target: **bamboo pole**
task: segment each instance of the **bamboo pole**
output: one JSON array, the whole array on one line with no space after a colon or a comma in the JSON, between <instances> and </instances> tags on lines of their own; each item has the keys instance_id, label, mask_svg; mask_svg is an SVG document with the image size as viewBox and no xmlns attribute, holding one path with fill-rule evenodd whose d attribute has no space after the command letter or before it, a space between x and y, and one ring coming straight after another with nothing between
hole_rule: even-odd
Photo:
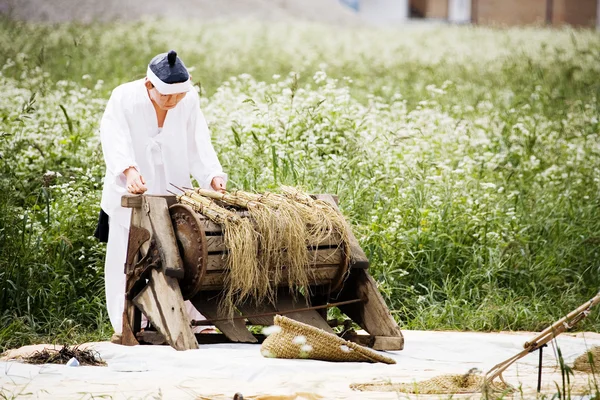
<instances>
[{"instance_id":1,"label":"bamboo pole","mask_svg":"<svg viewBox=\"0 0 600 400\"><path fill-rule=\"evenodd\" d=\"M586 317L588 316L594 306L600 304L600 291L595 297L580 306L545 329L532 339L524 343L524 350L506 360L505 360L491 368L485 375L484 386L492 385L494 379L499 378L505 384L510 387L504 380L502 375L504 371L514 363L528 354L539 349L568 329L570 329Z\"/></svg>"},{"instance_id":2,"label":"bamboo pole","mask_svg":"<svg viewBox=\"0 0 600 400\"><path fill-rule=\"evenodd\" d=\"M597 295L587 302L583 304L550 326L545 329L535 337L529 341L524 343L524 348L527 349L537 345L538 341L545 339L547 335L558 331L559 327L564 328L561 333L565 330L570 328L588 315L592 307L600 303L600 291ZM577 321L574 320L579 317Z\"/></svg>"}]
</instances>

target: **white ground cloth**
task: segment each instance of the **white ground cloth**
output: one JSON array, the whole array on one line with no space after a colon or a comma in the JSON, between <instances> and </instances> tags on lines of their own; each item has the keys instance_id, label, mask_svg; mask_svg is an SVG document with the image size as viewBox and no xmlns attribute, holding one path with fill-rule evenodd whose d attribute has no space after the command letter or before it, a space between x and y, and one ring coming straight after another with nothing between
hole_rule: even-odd
<instances>
[{"instance_id":1,"label":"white ground cloth","mask_svg":"<svg viewBox=\"0 0 600 400\"><path fill-rule=\"evenodd\" d=\"M413 382L448 373L464 373L474 367L485 370L520 351L524 342L535 334L479 333L405 331L406 345L403 351L386 353L397 361L396 365L357 363L336 363L308 360L284 360L263 358L259 353L260 346L237 344L203 345L197 350L178 352L167 346L146 346L126 347L103 342L93 345L109 367L68 367L60 365L28 365L13 361L0 361L0 397L20 394L19 399L88 399L104 396L114 399L198 399L232 399L234 392L242 392L246 398L266 398L257 395L306 392L320 395L325 399L388 399L409 398L403 394L379 392L357 392L349 388L350 383L363 383L376 381ZM524 398L533 398L536 385L538 356L537 352L526 357L509 369L505 375L508 382L516 386L523 384ZM600 334L588 333L575 336L563 334L557 340L568 365L589 346L600 345ZM560 383L560 375L552 347L544 350L544 366L543 387L545 393L556 393L554 381ZM576 373L576 387L587 386L588 374ZM418 398L448 398L448 396L419 396ZM479 399L480 395L470 396Z\"/></svg>"}]
</instances>

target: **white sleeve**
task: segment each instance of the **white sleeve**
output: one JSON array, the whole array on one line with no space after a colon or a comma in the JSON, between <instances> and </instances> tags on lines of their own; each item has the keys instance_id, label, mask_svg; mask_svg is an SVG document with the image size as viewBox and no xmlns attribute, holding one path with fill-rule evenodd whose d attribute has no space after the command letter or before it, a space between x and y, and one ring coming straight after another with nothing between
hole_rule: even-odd
<instances>
[{"instance_id":1,"label":"white sleeve","mask_svg":"<svg viewBox=\"0 0 600 400\"><path fill-rule=\"evenodd\" d=\"M108 173L117 180L126 169L133 166L139 170L139 168L135 161L133 146L129 129L123 110L121 102L121 94L118 90L114 90L109 100L100 124L100 135L103 153Z\"/></svg>"},{"instance_id":2,"label":"white sleeve","mask_svg":"<svg viewBox=\"0 0 600 400\"><path fill-rule=\"evenodd\" d=\"M210 189L212 179L217 176L227 180L227 174L224 173L215 151L211 142L210 133L204 116L199 106L199 95L194 91L192 95L196 98L192 102L193 107L188 125L188 152L189 168L192 175L198 182L201 187L206 189Z\"/></svg>"}]
</instances>

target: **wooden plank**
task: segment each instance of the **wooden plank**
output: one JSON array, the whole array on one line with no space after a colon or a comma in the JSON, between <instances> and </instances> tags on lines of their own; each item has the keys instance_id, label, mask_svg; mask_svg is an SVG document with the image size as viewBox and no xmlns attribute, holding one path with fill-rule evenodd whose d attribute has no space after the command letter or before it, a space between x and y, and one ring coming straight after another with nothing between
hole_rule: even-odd
<instances>
[{"instance_id":1,"label":"wooden plank","mask_svg":"<svg viewBox=\"0 0 600 400\"><path fill-rule=\"evenodd\" d=\"M142 195L125 195L121 197L121 206L127 208L141 208L142 204Z\"/></svg>"},{"instance_id":2,"label":"wooden plank","mask_svg":"<svg viewBox=\"0 0 600 400\"><path fill-rule=\"evenodd\" d=\"M134 298L133 302L144 314L156 329L165 339L171 346L177 350L197 349L198 347L196 340L191 328L188 314L180 291L178 282L175 278L167 276L161 271L152 268L150 279L148 285Z\"/></svg>"},{"instance_id":3,"label":"wooden plank","mask_svg":"<svg viewBox=\"0 0 600 400\"><path fill-rule=\"evenodd\" d=\"M135 195L131 194L129 195L125 195L121 197L121 206L127 208L142 208L143 199L144 197L151 198L163 198L166 200L169 207L177 202L175 195Z\"/></svg>"},{"instance_id":4,"label":"wooden plank","mask_svg":"<svg viewBox=\"0 0 600 400\"><path fill-rule=\"evenodd\" d=\"M138 254L141 247L143 243L150 240L152 234L148 230L138 226L134 224L130 224L129 235L128 240L126 261L124 271L125 274L133 272L135 266L134 261ZM135 211L139 211L139 209L134 209Z\"/></svg>"},{"instance_id":5,"label":"wooden plank","mask_svg":"<svg viewBox=\"0 0 600 400\"><path fill-rule=\"evenodd\" d=\"M223 334L213 333L207 334L201 333L196 334L196 339L199 344L214 344L229 343L231 342L227 336ZM254 336L257 340L258 343L262 343L266 338L266 336L259 334L255 334Z\"/></svg>"},{"instance_id":6,"label":"wooden plank","mask_svg":"<svg viewBox=\"0 0 600 400\"><path fill-rule=\"evenodd\" d=\"M403 337L374 336L372 335L359 335L355 333L350 335L345 335L343 338L352 342L381 351L389 351L402 350L404 343Z\"/></svg>"},{"instance_id":7,"label":"wooden plank","mask_svg":"<svg viewBox=\"0 0 600 400\"><path fill-rule=\"evenodd\" d=\"M334 232L327 238L318 242L310 242L307 244L311 247L323 248L332 247L336 247L340 245L342 240L340 235L336 232Z\"/></svg>"},{"instance_id":8,"label":"wooden plank","mask_svg":"<svg viewBox=\"0 0 600 400\"><path fill-rule=\"evenodd\" d=\"M314 198L315 199L319 199L323 196L331 196L337 208L338 205L339 207L339 196L335 194L315 194L310 196Z\"/></svg>"},{"instance_id":9,"label":"wooden plank","mask_svg":"<svg viewBox=\"0 0 600 400\"><path fill-rule=\"evenodd\" d=\"M339 266L342 262L343 252L341 248L332 248L330 249L325 249L309 250L308 254L309 260L310 265L317 269L319 265L333 264Z\"/></svg>"},{"instance_id":10,"label":"wooden plank","mask_svg":"<svg viewBox=\"0 0 600 400\"><path fill-rule=\"evenodd\" d=\"M362 303L354 304L339 307L341 311L347 315L369 333L374 336L399 337L403 337L400 329L390 312L373 279L366 270L360 269L354 269L350 274L339 297L340 301L356 298L361 298L366 301Z\"/></svg>"},{"instance_id":11,"label":"wooden plank","mask_svg":"<svg viewBox=\"0 0 600 400\"><path fill-rule=\"evenodd\" d=\"M336 265L340 266L342 259L342 249L333 248L329 249L325 249L309 250L309 261L315 269L325 265ZM225 268L226 256L224 253L209 254L207 260L207 271L224 270Z\"/></svg>"},{"instance_id":12,"label":"wooden plank","mask_svg":"<svg viewBox=\"0 0 600 400\"><path fill-rule=\"evenodd\" d=\"M336 275L339 270L339 265L328 265L313 269L312 277L310 279L311 286L325 285L331 282L331 281ZM214 270L210 271L207 271L202 280L201 290L222 290L224 286L225 271L220 270ZM286 286L288 282L284 279L287 275L284 270L282 276L284 280L280 286Z\"/></svg>"},{"instance_id":13,"label":"wooden plank","mask_svg":"<svg viewBox=\"0 0 600 400\"><path fill-rule=\"evenodd\" d=\"M216 319L227 318L220 312L218 300L220 295L220 292L211 291L202 291L190 300L196 309L209 320ZM236 320L217 321L213 324L233 342L252 343L257 343L257 340L248 330L243 319L238 319Z\"/></svg>"},{"instance_id":14,"label":"wooden plank","mask_svg":"<svg viewBox=\"0 0 600 400\"><path fill-rule=\"evenodd\" d=\"M141 321L136 321L140 316L140 312L136 310L135 304L124 295L124 309L122 317L122 325L121 344L131 346L139 344L135 334L140 330ZM141 209L137 208L132 210L130 225L139 227L141 224L142 214ZM132 268L139 261L139 251L138 254L131 255L132 259L132 264L128 267ZM127 270L127 261L125 267L126 280L131 277L127 275L134 271ZM146 252L149 245L149 240L146 244ZM125 287L129 287L128 282L127 281ZM128 247L128 255L130 250Z\"/></svg>"},{"instance_id":15,"label":"wooden plank","mask_svg":"<svg viewBox=\"0 0 600 400\"><path fill-rule=\"evenodd\" d=\"M221 235L223 234L221 226L207 219L204 216L200 215L200 219L204 229L205 233L215 235Z\"/></svg>"},{"instance_id":16,"label":"wooden plank","mask_svg":"<svg viewBox=\"0 0 600 400\"><path fill-rule=\"evenodd\" d=\"M132 217L135 212L139 215L137 225L148 230L151 234L151 239L153 239L152 234L153 236L153 231L151 222L148 214L141 209L141 208L133 208ZM150 245L150 241L146 241L148 242L143 243L140 250L140 254L142 259L147 253Z\"/></svg>"},{"instance_id":17,"label":"wooden plank","mask_svg":"<svg viewBox=\"0 0 600 400\"><path fill-rule=\"evenodd\" d=\"M367 347L372 348L373 344L374 344L375 336L371 335L361 335L352 330L340 336L344 339L358 344Z\"/></svg>"},{"instance_id":18,"label":"wooden plank","mask_svg":"<svg viewBox=\"0 0 600 400\"><path fill-rule=\"evenodd\" d=\"M296 320L321 329L330 333L335 333L326 320L322 318L320 314L315 310L308 310L306 311L286 313L284 315L289 318ZM296 299L291 295L287 289L283 289L278 291L276 303L276 307L278 311L286 311L301 308L305 308L309 305L305 297L299 293L296 295Z\"/></svg>"},{"instance_id":19,"label":"wooden plank","mask_svg":"<svg viewBox=\"0 0 600 400\"><path fill-rule=\"evenodd\" d=\"M224 242L224 237L221 235L217 236L206 236L207 250L210 254L211 253L223 252L227 250L227 247Z\"/></svg>"},{"instance_id":20,"label":"wooden plank","mask_svg":"<svg viewBox=\"0 0 600 400\"><path fill-rule=\"evenodd\" d=\"M162 268L166 275L180 279L184 277L183 262L179 253L170 215L166 200L160 197L143 196L143 202L142 209L149 217L152 229L152 237L156 242L160 252Z\"/></svg>"},{"instance_id":21,"label":"wooden plank","mask_svg":"<svg viewBox=\"0 0 600 400\"><path fill-rule=\"evenodd\" d=\"M204 227L205 233L213 235L222 235L222 229L221 225L215 223L208 219L203 215L199 213L199 217ZM239 211L235 213L241 217L248 217L248 212L244 211Z\"/></svg>"},{"instance_id":22,"label":"wooden plank","mask_svg":"<svg viewBox=\"0 0 600 400\"><path fill-rule=\"evenodd\" d=\"M404 346L404 339L405 338L401 337L376 336L375 335L375 340L373 346L373 350L383 351L387 351L402 350Z\"/></svg>"},{"instance_id":23,"label":"wooden plank","mask_svg":"<svg viewBox=\"0 0 600 400\"><path fill-rule=\"evenodd\" d=\"M368 269L369 265L369 261L366 255L360 246L358 241L352 231L350 224L347 224L348 230L350 253L350 268L357 268ZM317 195L316 198L327 202L333 205L337 208L337 204L331 195Z\"/></svg>"},{"instance_id":24,"label":"wooden plank","mask_svg":"<svg viewBox=\"0 0 600 400\"><path fill-rule=\"evenodd\" d=\"M120 336L120 341L118 344L129 346L133 346L139 344L134 333L134 330L130 323L129 324L130 318L133 320L134 312L135 311L132 307L127 309L123 312L122 321L122 332Z\"/></svg>"},{"instance_id":25,"label":"wooden plank","mask_svg":"<svg viewBox=\"0 0 600 400\"><path fill-rule=\"evenodd\" d=\"M139 332L136 334L136 338L141 342L148 343L154 345L162 345L167 343L166 340L163 335L155 331L150 331L146 330L146 331Z\"/></svg>"},{"instance_id":26,"label":"wooden plank","mask_svg":"<svg viewBox=\"0 0 600 400\"><path fill-rule=\"evenodd\" d=\"M207 249L209 253L214 253L223 252L227 250L227 246L224 242L224 237L221 235L217 235L215 236L207 236ZM341 238L338 233L334 233L328 238L317 243L312 244L308 243L310 247L315 247L320 249L327 248L335 247L339 246L341 242Z\"/></svg>"},{"instance_id":27,"label":"wooden plank","mask_svg":"<svg viewBox=\"0 0 600 400\"><path fill-rule=\"evenodd\" d=\"M220 254L209 254L207 258L207 273L211 273L213 271L224 271L226 268L226 256L225 252Z\"/></svg>"}]
</instances>

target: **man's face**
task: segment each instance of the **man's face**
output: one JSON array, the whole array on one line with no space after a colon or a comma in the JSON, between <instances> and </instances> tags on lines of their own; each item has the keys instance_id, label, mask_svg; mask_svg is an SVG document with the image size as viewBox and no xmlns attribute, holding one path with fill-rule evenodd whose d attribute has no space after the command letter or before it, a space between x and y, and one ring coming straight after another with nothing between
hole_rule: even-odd
<instances>
[{"instance_id":1,"label":"man's face","mask_svg":"<svg viewBox=\"0 0 600 400\"><path fill-rule=\"evenodd\" d=\"M162 110L169 110L174 108L185 96L186 92L167 95L162 94L148 81L146 81L146 86L148 90L150 97L155 104Z\"/></svg>"}]
</instances>

